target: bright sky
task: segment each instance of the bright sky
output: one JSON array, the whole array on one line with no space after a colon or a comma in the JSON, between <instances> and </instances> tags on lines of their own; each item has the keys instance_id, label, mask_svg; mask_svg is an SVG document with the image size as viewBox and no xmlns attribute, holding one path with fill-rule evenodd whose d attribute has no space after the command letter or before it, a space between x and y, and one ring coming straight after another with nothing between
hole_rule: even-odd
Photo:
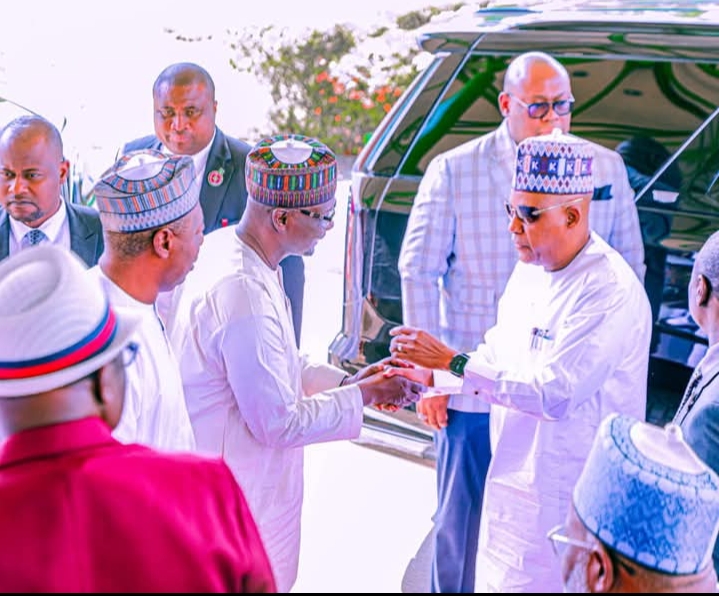
<instances>
[{"instance_id":1,"label":"bright sky","mask_svg":"<svg viewBox=\"0 0 719 596\"><path fill-rule=\"evenodd\" d=\"M451 0L371 0L310 4L287 0L256 2L233 0L126 0L119 2L76 0L16 0L3 6L3 32L0 36L0 94L44 115L59 125L67 117L67 124L63 134L68 156L73 159L79 154L81 163L90 174L97 175L112 163L117 149L123 141L152 132L151 86L158 73L168 64L179 61L194 61L206 67L215 79L218 103L218 124L229 134L244 136L254 125L263 124L270 96L247 75L241 75L229 66L231 52L226 31L265 25L294 29L328 29L336 23L354 24L359 27L388 22L390 16L430 6L447 6ZM201 42L182 42L165 32L168 27L185 36L204 38ZM6 119L18 114L0 110L0 118Z\"/></svg>"}]
</instances>

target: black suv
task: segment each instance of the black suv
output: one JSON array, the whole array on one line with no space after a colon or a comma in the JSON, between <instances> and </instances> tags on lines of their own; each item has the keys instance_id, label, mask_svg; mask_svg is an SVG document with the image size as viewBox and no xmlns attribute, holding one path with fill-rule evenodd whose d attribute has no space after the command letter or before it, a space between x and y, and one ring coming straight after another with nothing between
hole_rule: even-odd
<instances>
[{"instance_id":1,"label":"black suv","mask_svg":"<svg viewBox=\"0 0 719 596\"><path fill-rule=\"evenodd\" d=\"M656 319L650 365L648 419L661 424L672 417L693 366L706 348L706 340L688 313L686 294L694 253L719 225L719 21L698 11L641 11L624 9L533 12L529 10L484 10L423 30L418 42L433 58L379 126L353 165L346 233L345 279L342 328L329 347L329 361L350 371L388 355L389 329L402 321L401 293L397 262L406 223L422 175L432 157L495 128L502 121L496 102L507 65L516 55L531 50L546 51L560 60L570 73L575 101L571 132L613 149L634 136L662 144L668 157L657 159L639 176L630 176L635 186L648 266L646 285ZM390 420L368 411L364 420L428 440L432 435L408 415ZM628 164L636 154L636 149L622 154Z\"/></svg>"}]
</instances>

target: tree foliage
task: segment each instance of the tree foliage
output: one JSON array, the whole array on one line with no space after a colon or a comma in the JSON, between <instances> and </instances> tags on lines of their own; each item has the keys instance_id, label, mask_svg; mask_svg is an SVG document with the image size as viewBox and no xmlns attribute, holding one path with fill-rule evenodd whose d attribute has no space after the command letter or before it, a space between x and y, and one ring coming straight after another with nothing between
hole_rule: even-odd
<instances>
[{"instance_id":1,"label":"tree foliage","mask_svg":"<svg viewBox=\"0 0 719 596\"><path fill-rule=\"evenodd\" d=\"M381 27L364 35L345 25L337 25L328 31L313 30L301 38L270 26L236 35L230 46L234 54L229 63L239 71L249 73L268 86L273 103L267 115L273 130L262 133L292 132L320 138L338 154L355 155L360 151L368 135L375 129L416 75L418 69L415 59L421 51L414 41L414 31L441 12L458 10L465 3L459 3L443 8L429 7L420 11L413 11L397 18L392 27ZM387 43L387 38L398 32L405 37L398 43Z\"/></svg>"}]
</instances>

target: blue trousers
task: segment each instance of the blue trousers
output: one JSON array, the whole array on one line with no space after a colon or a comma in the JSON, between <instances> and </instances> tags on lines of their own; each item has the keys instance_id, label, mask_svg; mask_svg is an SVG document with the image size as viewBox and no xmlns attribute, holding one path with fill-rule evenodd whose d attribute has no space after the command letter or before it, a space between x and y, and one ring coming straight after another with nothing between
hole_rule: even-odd
<instances>
[{"instance_id":1,"label":"blue trousers","mask_svg":"<svg viewBox=\"0 0 719 596\"><path fill-rule=\"evenodd\" d=\"M431 578L431 593L473 593L474 589L480 520L485 480L491 456L489 433L489 414L464 412L449 409L447 427L435 433L438 508L434 516L433 551Z\"/></svg>"}]
</instances>

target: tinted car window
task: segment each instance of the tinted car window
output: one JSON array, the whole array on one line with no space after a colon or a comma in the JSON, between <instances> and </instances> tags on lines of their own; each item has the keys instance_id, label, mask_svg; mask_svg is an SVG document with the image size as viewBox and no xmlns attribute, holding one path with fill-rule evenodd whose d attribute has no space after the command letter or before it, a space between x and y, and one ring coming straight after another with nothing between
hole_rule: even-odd
<instances>
[{"instance_id":1,"label":"tinted car window","mask_svg":"<svg viewBox=\"0 0 719 596\"><path fill-rule=\"evenodd\" d=\"M350 370L388 355L389 329L402 321L401 295L397 262L408 216L422 176L433 156L494 129L502 120L496 104L506 67L517 54L538 48L556 56L568 68L576 101L572 119L572 132L611 148L636 137L646 137L662 146L668 157L654 164L636 190L645 246L653 250L654 286L647 279L647 290L654 295L656 324L654 359L664 363L652 371L652 380L661 390L681 394L689 370L706 343L686 311L686 284L694 253L718 226L719 125L714 113L719 102L719 27L695 23L692 27L619 23L556 24L526 24L527 30L490 31L483 35L470 30L427 35L424 46L440 52L371 137L370 144L355 162L346 243L344 326L330 347L330 360ZM665 166L678 176L673 186L655 175Z\"/></svg>"}]
</instances>

